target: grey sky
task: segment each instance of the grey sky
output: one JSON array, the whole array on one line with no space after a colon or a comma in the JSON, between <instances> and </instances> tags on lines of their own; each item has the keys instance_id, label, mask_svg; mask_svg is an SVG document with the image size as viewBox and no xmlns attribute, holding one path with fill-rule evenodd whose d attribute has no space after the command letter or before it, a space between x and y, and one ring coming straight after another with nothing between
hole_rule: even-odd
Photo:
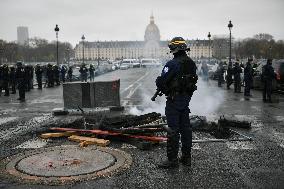
<instances>
[{"instance_id":1,"label":"grey sky","mask_svg":"<svg viewBox=\"0 0 284 189\"><path fill-rule=\"evenodd\" d=\"M0 39L11 41L16 40L17 36L16 29L17 26L29 26L29 37L39 37L51 40L55 39L54 26L58 23L60 30L59 37L60 41L68 41L75 45L84 33L87 41L105 40L143 40L145 28L149 22L149 18L152 11L153 11L156 23L160 30L162 40L170 39L175 36L181 36L188 39L205 38L210 30L212 35L228 33L227 23L231 19L234 26L232 31L235 38L243 38L250 37L258 33L269 33L277 39L284 39L284 26L283 22L284 14L284 0L0 0Z\"/></svg>"}]
</instances>

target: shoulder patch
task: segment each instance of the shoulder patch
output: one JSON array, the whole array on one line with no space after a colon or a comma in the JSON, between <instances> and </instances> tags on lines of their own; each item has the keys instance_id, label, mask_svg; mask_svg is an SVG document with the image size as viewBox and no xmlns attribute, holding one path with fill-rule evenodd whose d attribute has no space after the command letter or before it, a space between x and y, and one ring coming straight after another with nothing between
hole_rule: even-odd
<instances>
[{"instance_id":1,"label":"shoulder patch","mask_svg":"<svg viewBox=\"0 0 284 189\"><path fill-rule=\"evenodd\" d=\"M166 73L170 70L169 69L166 65L166 67L164 67L163 72Z\"/></svg>"}]
</instances>

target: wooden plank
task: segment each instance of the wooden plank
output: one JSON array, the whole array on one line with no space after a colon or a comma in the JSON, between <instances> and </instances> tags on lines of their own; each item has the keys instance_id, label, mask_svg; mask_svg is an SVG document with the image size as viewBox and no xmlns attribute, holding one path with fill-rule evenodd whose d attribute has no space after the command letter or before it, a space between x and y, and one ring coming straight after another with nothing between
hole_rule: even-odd
<instances>
[{"instance_id":1,"label":"wooden plank","mask_svg":"<svg viewBox=\"0 0 284 189\"><path fill-rule=\"evenodd\" d=\"M124 136L126 137L140 139L148 141L157 142L163 142L167 140L167 137L155 136L136 135L124 134L120 132L107 131L99 130L89 130L83 129L65 128L59 128L53 127L55 128L50 128L51 130L60 131L72 131L84 133L91 133L99 135L119 136Z\"/></svg>"},{"instance_id":2,"label":"wooden plank","mask_svg":"<svg viewBox=\"0 0 284 189\"><path fill-rule=\"evenodd\" d=\"M82 143L82 146L86 145L95 144L99 146L107 146L110 142L109 140L99 139L98 138L86 137L73 135L67 138L69 139L69 140Z\"/></svg>"},{"instance_id":3,"label":"wooden plank","mask_svg":"<svg viewBox=\"0 0 284 189\"><path fill-rule=\"evenodd\" d=\"M44 139L53 138L64 137L73 135L77 132L73 131L65 131L67 132L55 133L44 133L39 136Z\"/></svg>"}]
</instances>

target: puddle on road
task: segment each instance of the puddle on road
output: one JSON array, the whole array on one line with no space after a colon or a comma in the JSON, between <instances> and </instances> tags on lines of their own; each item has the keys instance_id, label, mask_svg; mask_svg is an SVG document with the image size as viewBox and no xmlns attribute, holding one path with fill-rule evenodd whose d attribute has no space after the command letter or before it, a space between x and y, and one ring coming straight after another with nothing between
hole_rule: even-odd
<instances>
[{"instance_id":1,"label":"puddle on road","mask_svg":"<svg viewBox=\"0 0 284 189\"><path fill-rule=\"evenodd\" d=\"M25 142L21 144L14 148L15 149L31 149L42 148L46 146L49 140L48 140L37 138L33 139L32 139Z\"/></svg>"}]
</instances>

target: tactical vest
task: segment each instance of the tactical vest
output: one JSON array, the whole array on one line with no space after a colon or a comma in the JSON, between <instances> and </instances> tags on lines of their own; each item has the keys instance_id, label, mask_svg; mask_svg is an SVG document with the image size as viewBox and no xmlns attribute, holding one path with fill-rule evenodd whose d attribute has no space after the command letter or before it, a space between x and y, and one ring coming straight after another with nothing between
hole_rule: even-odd
<instances>
[{"instance_id":1,"label":"tactical vest","mask_svg":"<svg viewBox=\"0 0 284 189\"><path fill-rule=\"evenodd\" d=\"M196 67L190 64L194 64L194 63L189 57L185 56L177 59L178 63L180 66L180 70L178 74L169 82L169 88L170 94L186 94L192 96L193 92L198 89L197 88L196 83L197 83L198 77L196 74Z\"/></svg>"}]
</instances>

